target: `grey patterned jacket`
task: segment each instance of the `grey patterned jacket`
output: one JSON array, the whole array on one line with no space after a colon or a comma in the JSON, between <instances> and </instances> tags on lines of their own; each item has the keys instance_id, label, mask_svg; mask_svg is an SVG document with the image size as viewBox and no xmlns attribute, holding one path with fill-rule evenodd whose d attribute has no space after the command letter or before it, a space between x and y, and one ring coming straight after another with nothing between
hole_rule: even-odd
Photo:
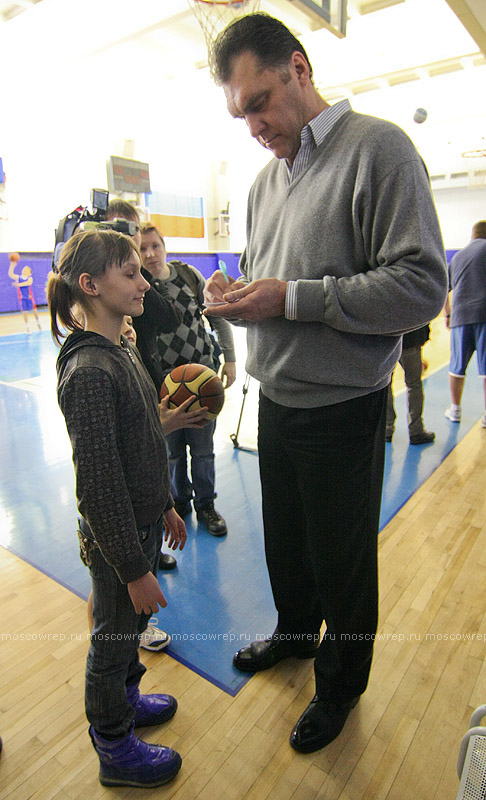
<instances>
[{"instance_id":1,"label":"grey patterned jacket","mask_svg":"<svg viewBox=\"0 0 486 800\"><path fill-rule=\"evenodd\" d=\"M58 401L65 419L73 450L73 459L76 476L76 493L79 510L90 526L94 538L107 562L113 566L122 582L126 583L144 575L151 568L140 546L136 529L158 519L163 512L173 506L170 485L166 445L158 412L156 391L136 349L123 336L120 347L97 333L77 332L70 335L63 344L57 361L58 383Z\"/></svg>"}]
</instances>

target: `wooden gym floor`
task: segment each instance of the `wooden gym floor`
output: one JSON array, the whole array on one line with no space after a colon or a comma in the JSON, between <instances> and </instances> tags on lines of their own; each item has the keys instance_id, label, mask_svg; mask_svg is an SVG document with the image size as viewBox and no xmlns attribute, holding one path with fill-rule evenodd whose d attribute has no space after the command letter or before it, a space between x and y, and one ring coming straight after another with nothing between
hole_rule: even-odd
<instances>
[{"instance_id":1,"label":"wooden gym floor","mask_svg":"<svg viewBox=\"0 0 486 800\"><path fill-rule=\"evenodd\" d=\"M288 744L289 731L313 694L312 662L288 661L265 673L255 675L234 698L167 655L142 652L148 668L143 691L160 688L177 696L180 710L168 725L146 730L145 739L176 747L183 756L183 768L174 783L152 791L154 796L182 800L211 800L215 795L236 800L262 800L266 798L342 800L454 800L458 785L455 767L460 741L473 709L486 701L486 558L485 432L477 422L424 484L396 514L380 535L380 626L369 689L351 715L341 736L325 750L306 756L295 753ZM5 742L0 764L0 800L65 800L145 797L146 790L102 788L97 779L97 760L88 737L83 705L84 666L87 647L86 602L6 549L0 547L2 631L15 632L1 635L0 734ZM444 353L427 353L428 362L443 363ZM477 380L473 368L468 382Z\"/></svg>"}]
</instances>

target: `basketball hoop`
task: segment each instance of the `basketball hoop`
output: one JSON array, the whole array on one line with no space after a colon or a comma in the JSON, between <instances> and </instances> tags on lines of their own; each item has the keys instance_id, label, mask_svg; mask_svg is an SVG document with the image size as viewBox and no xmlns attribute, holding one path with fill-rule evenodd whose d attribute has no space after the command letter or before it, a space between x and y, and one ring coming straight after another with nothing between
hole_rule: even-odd
<instances>
[{"instance_id":1,"label":"basketball hoop","mask_svg":"<svg viewBox=\"0 0 486 800\"><path fill-rule=\"evenodd\" d=\"M462 157L465 158L482 158L486 157L486 149L478 149L474 150L470 150L462 152Z\"/></svg>"},{"instance_id":2,"label":"basketball hoop","mask_svg":"<svg viewBox=\"0 0 486 800\"><path fill-rule=\"evenodd\" d=\"M213 42L219 32L223 30L230 22L239 17L257 11L259 8L260 0L187 0L194 13L204 34L208 51L210 55Z\"/></svg>"},{"instance_id":3,"label":"basketball hoop","mask_svg":"<svg viewBox=\"0 0 486 800\"><path fill-rule=\"evenodd\" d=\"M468 170L468 189L474 189L481 188L486 185L486 169L481 167L480 163L477 167ZM486 159L486 149L480 148L479 149L469 150L462 152L462 158L467 159Z\"/></svg>"}]
</instances>

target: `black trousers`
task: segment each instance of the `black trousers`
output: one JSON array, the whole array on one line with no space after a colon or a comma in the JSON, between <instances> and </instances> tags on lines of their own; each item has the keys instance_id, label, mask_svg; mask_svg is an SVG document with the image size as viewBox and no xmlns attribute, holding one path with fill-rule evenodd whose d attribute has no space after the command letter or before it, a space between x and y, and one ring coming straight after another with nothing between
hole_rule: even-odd
<instances>
[{"instance_id":1,"label":"black trousers","mask_svg":"<svg viewBox=\"0 0 486 800\"><path fill-rule=\"evenodd\" d=\"M260 394L258 443L262 489L266 558L276 607L279 633L308 636L317 634L324 619L328 625L315 661L316 691L320 697L337 701L348 700L364 692L368 682L378 618L377 540L384 466L386 389L335 405L306 409L283 407Z\"/></svg>"}]
</instances>

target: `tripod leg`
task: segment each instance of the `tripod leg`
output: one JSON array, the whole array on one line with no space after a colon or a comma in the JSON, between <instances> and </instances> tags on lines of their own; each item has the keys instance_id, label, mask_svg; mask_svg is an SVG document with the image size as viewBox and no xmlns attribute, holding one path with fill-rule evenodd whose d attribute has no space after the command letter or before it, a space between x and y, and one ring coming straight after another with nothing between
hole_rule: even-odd
<instances>
[{"instance_id":1,"label":"tripod leg","mask_svg":"<svg viewBox=\"0 0 486 800\"><path fill-rule=\"evenodd\" d=\"M246 376L242 391L243 395L242 403L239 416L236 433L232 434L230 437L232 441L235 449L239 447L238 436L240 428L247 394L250 380L250 376L247 372Z\"/></svg>"}]
</instances>

